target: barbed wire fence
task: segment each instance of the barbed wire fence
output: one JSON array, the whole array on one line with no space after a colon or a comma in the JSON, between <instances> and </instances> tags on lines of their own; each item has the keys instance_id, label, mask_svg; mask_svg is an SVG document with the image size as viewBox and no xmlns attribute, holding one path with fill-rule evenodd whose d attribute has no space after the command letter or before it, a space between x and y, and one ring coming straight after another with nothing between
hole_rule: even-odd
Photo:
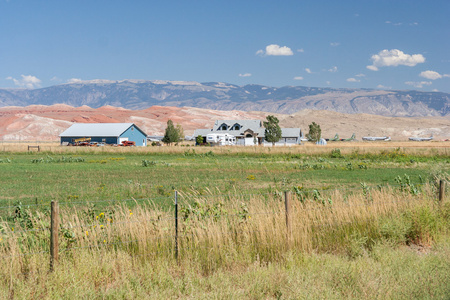
<instances>
[{"instance_id":1,"label":"barbed wire fence","mask_svg":"<svg viewBox=\"0 0 450 300\"><path fill-rule=\"evenodd\" d=\"M49 223L36 228L14 230L3 227L0 233L1 240L12 238L18 238L29 233L41 234L43 239L47 239L48 243L43 243L50 246L47 250L28 252L22 252L0 255L3 259L41 255L45 255L49 262L51 272L59 259L59 254L84 249L95 251L120 246L128 246L146 241L130 237L124 240L106 241L75 246L69 245L62 249L59 248L62 231L67 230L79 229L87 234L90 229L103 226L97 222L77 224L67 221L63 224L60 218L60 204L66 205L113 202L126 203L132 201L145 201L152 202L153 198L141 199L103 200L88 202L62 202L52 201L50 207L50 218ZM226 199L237 195L184 195L175 190L173 200L174 205L174 217L141 218L137 220L110 221L107 226L127 226L131 224L158 223L168 222L168 227L163 230L160 236L153 237L152 243L166 243L169 238L169 248L172 249L174 258L178 261L181 251L204 249L209 249L210 246L195 244L188 245L184 240L194 240L197 235L193 232L189 233L180 231L180 223L187 220L185 216L180 216L179 198L201 198L205 199L222 197ZM285 228L285 241L289 248L292 242L292 231L299 225L292 221L292 210L293 194L297 200L302 200L302 195L291 191L275 192L269 193L259 193L239 194L243 197L270 197L284 202L283 209L277 208L270 211L262 211L230 213L220 212L206 216L210 218L232 218L243 219L268 217L279 218L284 218ZM312 220L308 225L309 230L314 230L322 228L330 228L337 225L349 225L352 221L341 221L335 224L331 222L321 222ZM365 186L358 188L343 188L326 190L327 194L345 191L363 190L363 194L371 188L380 190L380 186ZM320 211L330 207L336 207L336 204L327 203L323 198L314 200L318 202L322 201L322 206L309 207L302 206L303 211ZM446 188L446 180L440 180L437 190L437 201L440 205L444 200ZM369 201L359 204L341 203L341 206L353 207L362 206L368 207L378 204L386 204L387 202L380 202ZM229 235L234 236L240 233L236 230L227 232L219 232L223 236ZM251 233L242 232L242 234L264 234L267 232L259 232L253 228ZM307 191L308 197L320 197L312 191ZM411 202L410 197L402 200L396 200L390 202ZM29 207L40 207L49 204L30 204ZM402 185L391 185L386 188L402 188ZM0 208L1 209L8 209L16 207L8 205ZM135 255L145 255L136 253Z\"/></svg>"}]
</instances>

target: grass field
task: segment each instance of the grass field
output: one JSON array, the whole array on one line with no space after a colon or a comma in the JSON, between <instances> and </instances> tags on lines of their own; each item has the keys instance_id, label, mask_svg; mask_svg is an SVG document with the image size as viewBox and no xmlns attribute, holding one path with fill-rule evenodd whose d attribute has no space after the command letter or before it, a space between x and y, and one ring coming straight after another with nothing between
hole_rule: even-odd
<instances>
[{"instance_id":1,"label":"grass field","mask_svg":"<svg viewBox=\"0 0 450 300\"><path fill-rule=\"evenodd\" d=\"M27 152L25 145L4 145L0 157L0 201L2 221L0 225L0 298L183 298L288 298L373 299L450 298L450 208L448 197L438 204L436 195L439 180L449 180L450 158L446 143L431 143L437 147L426 147L419 143L392 144L338 143L339 147L243 148L175 147L117 148L95 149L45 145L40 152ZM59 201L61 214L60 241L60 258L54 272L49 272L49 207L52 200ZM174 259L174 190L179 191L179 260ZM290 191L291 199L288 229L283 194Z\"/></svg>"},{"instance_id":2,"label":"grass field","mask_svg":"<svg viewBox=\"0 0 450 300\"><path fill-rule=\"evenodd\" d=\"M450 159L446 148L437 148L422 154L422 149L392 148L370 152L356 148L347 149L321 148L315 153L309 148L300 147L279 149L261 148L248 149L218 148L173 147L121 148L98 149L71 147L59 147L53 152L4 152L0 157L2 172L0 179L0 202L10 205L18 201L25 203L47 203L53 199L60 202L73 201L114 200L150 198L172 196L175 189L182 192L212 190L216 193L223 194L236 190L252 193L301 187L307 190L317 189L354 188L359 187L362 182L371 185L396 184L395 178L406 174L416 183L427 179L430 175L448 172L450 168ZM161 199L161 204L165 205L165 200Z\"/></svg>"}]
</instances>

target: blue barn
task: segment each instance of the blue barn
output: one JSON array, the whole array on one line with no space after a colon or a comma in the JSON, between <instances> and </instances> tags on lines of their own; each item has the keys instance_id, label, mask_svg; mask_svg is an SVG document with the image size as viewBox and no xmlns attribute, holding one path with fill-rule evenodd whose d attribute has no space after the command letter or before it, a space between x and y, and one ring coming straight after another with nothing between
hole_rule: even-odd
<instances>
[{"instance_id":1,"label":"blue barn","mask_svg":"<svg viewBox=\"0 0 450 300\"><path fill-rule=\"evenodd\" d=\"M133 123L76 123L60 134L60 140L62 145L73 144L78 140L87 139L91 142L109 144L120 144L125 141L134 141L136 146L147 146L147 135Z\"/></svg>"}]
</instances>

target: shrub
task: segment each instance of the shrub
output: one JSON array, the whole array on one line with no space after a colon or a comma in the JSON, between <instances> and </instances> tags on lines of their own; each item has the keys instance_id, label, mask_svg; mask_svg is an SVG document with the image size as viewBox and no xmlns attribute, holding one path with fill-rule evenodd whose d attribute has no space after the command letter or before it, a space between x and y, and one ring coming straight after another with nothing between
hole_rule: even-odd
<instances>
[{"instance_id":1,"label":"shrub","mask_svg":"<svg viewBox=\"0 0 450 300\"><path fill-rule=\"evenodd\" d=\"M330 157L333 158L343 158L342 153L341 155L341 150L338 148L336 148L332 150L331 153Z\"/></svg>"}]
</instances>

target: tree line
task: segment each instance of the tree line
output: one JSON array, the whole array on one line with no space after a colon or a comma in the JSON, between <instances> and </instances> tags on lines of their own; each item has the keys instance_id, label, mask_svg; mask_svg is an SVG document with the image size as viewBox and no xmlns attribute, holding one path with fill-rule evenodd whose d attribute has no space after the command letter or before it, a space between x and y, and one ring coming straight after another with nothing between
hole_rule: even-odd
<instances>
[{"instance_id":1,"label":"tree line","mask_svg":"<svg viewBox=\"0 0 450 300\"><path fill-rule=\"evenodd\" d=\"M279 122L278 118L272 115L268 115L263 123L265 130L265 140L270 143L274 145L282 138L282 131ZM174 125L172 120L169 119L167 122L167 126L165 130L164 136L162 140L165 144L171 145L173 143L177 143L184 139L184 130L180 124ZM321 129L319 125L313 122L309 126L309 132L306 136L309 141L316 142L320 140L321 136ZM204 137L198 136L196 140L198 141L203 140Z\"/></svg>"}]
</instances>

